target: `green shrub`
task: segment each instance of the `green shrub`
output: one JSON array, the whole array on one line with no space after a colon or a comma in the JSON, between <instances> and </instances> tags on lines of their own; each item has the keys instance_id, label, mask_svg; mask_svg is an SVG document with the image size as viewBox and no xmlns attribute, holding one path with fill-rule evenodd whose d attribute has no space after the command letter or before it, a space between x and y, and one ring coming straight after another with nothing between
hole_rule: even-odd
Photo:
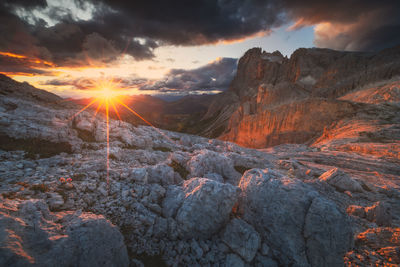
<instances>
[{"instance_id":1,"label":"green shrub","mask_svg":"<svg viewBox=\"0 0 400 267\"><path fill-rule=\"evenodd\" d=\"M154 152L155 151L170 152L172 151L170 148L166 147L153 147Z\"/></svg>"},{"instance_id":2,"label":"green shrub","mask_svg":"<svg viewBox=\"0 0 400 267\"><path fill-rule=\"evenodd\" d=\"M172 161L169 165L169 166L173 168L175 172L179 173L182 178L182 179L186 180L189 173L186 169L185 167L184 167L179 163L173 160Z\"/></svg>"},{"instance_id":3,"label":"green shrub","mask_svg":"<svg viewBox=\"0 0 400 267\"><path fill-rule=\"evenodd\" d=\"M239 165L235 165L234 167L236 171L242 174L243 175L247 170L252 169L244 166Z\"/></svg>"},{"instance_id":4,"label":"green shrub","mask_svg":"<svg viewBox=\"0 0 400 267\"><path fill-rule=\"evenodd\" d=\"M49 190L48 186L42 183L43 184L36 184L32 185L31 189L35 191L39 191L44 193L45 192L49 191Z\"/></svg>"}]
</instances>

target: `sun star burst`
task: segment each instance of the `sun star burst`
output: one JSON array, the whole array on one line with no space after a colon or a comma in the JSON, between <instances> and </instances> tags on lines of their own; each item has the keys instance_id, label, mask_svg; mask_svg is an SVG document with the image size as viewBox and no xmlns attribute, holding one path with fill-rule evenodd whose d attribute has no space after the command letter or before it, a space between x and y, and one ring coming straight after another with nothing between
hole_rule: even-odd
<instances>
[{"instance_id":1,"label":"sun star burst","mask_svg":"<svg viewBox=\"0 0 400 267\"><path fill-rule=\"evenodd\" d=\"M157 128L126 104L124 102L124 95L123 89L120 85L120 81L114 81L114 79L100 79L98 80L91 80L89 89L93 94L93 99L89 103L76 113L72 116L71 120L72 119L88 108L97 103L96 110L93 115L93 122L97 115L102 108L104 108L106 120L106 131L107 151L106 155L107 179L107 185L109 188L110 152L110 108L112 108L115 113L120 121L122 121L118 108L120 106L124 107L127 110L142 120L147 124L155 129L170 142L174 142L172 140Z\"/></svg>"}]
</instances>

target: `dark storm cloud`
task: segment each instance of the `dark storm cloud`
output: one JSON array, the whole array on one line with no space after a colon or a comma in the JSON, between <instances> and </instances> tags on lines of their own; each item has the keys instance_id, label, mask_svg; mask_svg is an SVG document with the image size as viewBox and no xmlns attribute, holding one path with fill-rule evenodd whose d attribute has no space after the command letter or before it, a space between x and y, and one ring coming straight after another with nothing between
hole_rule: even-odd
<instances>
[{"instance_id":1,"label":"dark storm cloud","mask_svg":"<svg viewBox=\"0 0 400 267\"><path fill-rule=\"evenodd\" d=\"M96 13L96 21L102 21L103 25L114 29L117 27L121 32L128 31L138 36L147 37L154 39L160 40L169 44L182 45L197 45L201 44L212 43L223 40L230 40L243 38L261 31L269 31L271 27L281 25L283 21L279 1L212 1L208 0L198 1L175 0L171 1L157 0L150 1L142 0L137 1L107 0L103 0L103 8Z\"/></svg>"},{"instance_id":2,"label":"dark storm cloud","mask_svg":"<svg viewBox=\"0 0 400 267\"><path fill-rule=\"evenodd\" d=\"M49 71L41 70L42 69L37 69L37 66L31 64L31 62L27 62L26 60L22 59L17 59L4 56L0 56L0 73L3 73L9 75L25 74L26 75L39 75L37 74L43 75L48 74L46 75L53 74Z\"/></svg>"},{"instance_id":3,"label":"dark storm cloud","mask_svg":"<svg viewBox=\"0 0 400 267\"><path fill-rule=\"evenodd\" d=\"M237 65L237 59L229 58L220 58L215 61L196 69L191 70L175 69L170 70L168 74L163 79L155 81L150 81L139 88L142 90L155 90L163 92L174 91L190 92L199 91L223 91L227 89L235 74Z\"/></svg>"},{"instance_id":4,"label":"dark storm cloud","mask_svg":"<svg viewBox=\"0 0 400 267\"><path fill-rule=\"evenodd\" d=\"M316 46L353 50L377 50L394 45L399 43L398 31L400 23L400 0L354 0L350 1L344 0L328 1L312 0L308 1L292 0L252 0L244 1L240 0L222 1L191 1L189 5L186 0L175 0L169 1L159 0L147 1L101 0L103 4L95 15L96 21L101 21L104 27L117 28L122 32L129 32L136 36L140 36L161 41L165 43L180 45L196 45L216 42L222 40L232 40L247 37L262 32L267 32L276 27L292 21L300 21L297 26L312 25L320 23L330 23L331 27L320 27L316 34ZM341 32L331 31L338 28Z\"/></svg>"},{"instance_id":5,"label":"dark storm cloud","mask_svg":"<svg viewBox=\"0 0 400 267\"><path fill-rule=\"evenodd\" d=\"M196 1L176 0L139 0L135 1L111 0L75 0L75 6L66 6L61 0L58 7L50 7L45 0L4 0L0 4L0 50L27 55L54 62L59 66L105 64L111 62L123 53L129 54L137 60L150 59L154 57L154 49L160 46L169 44L178 45L198 45L239 39L262 33L266 33L283 24L297 21L295 28L307 25L318 25L315 29L315 44L320 47L351 50L377 50L399 44L400 15L400 0L354 0L350 1L340 0L333 1L267 0L223 0L219 1L209 0ZM77 7L91 11L92 17L85 20L77 18L74 13ZM54 26L50 26L39 16L34 16L40 12L46 12L55 22Z\"/></svg>"},{"instance_id":6,"label":"dark storm cloud","mask_svg":"<svg viewBox=\"0 0 400 267\"><path fill-rule=\"evenodd\" d=\"M359 0L347 1L343 0L327 1L311 0L306 2L297 0L293 0L284 2L284 8L289 17L298 20L298 26L321 24L315 28L315 44L319 47L324 47L343 50L375 51L400 44L399 29L400 31L400 1L396 0Z\"/></svg>"},{"instance_id":7,"label":"dark storm cloud","mask_svg":"<svg viewBox=\"0 0 400 267\"><path fill-rule=\"evenodd\" d=\"M42 7L42 8L47 6L47 1L45 0L2 0L4 1L3 3L7 6L21 6L27 8Z\"/></svg>"}]
</instances>

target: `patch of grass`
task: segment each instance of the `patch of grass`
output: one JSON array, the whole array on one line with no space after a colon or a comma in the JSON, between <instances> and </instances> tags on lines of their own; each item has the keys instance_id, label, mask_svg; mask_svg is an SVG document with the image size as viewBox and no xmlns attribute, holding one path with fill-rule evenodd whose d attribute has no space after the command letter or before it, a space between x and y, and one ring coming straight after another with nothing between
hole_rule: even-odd
<instances>
[{"instance_id":1,"label":"patch of grass","mask_svg":"<svg viewBox=\"0 0 400 267\"><path fill-rule=\"evenodd\" d=\"M5 192L3 193L2 194L3 198L11 199L15 199L16 197L16 192Z\"/></svg>"},{"instance_id":2,"label":"patch of grass","mask_svg":"<svg viewBox=\"0 0 400 267\"><path fill-rule=\"evenodd\" d=\"M109 155L109 159L115 160L119 160L118 159L114 154L110 153Z\"/></svg>"},{"instance_id":3,"label":"patch of grass","mask_svg":"<svg viewBox=\"0 0 400 267\"><path fill-rule=\"evenodd\" d=\"M166 147L153 147L154 152L155 151L170 152L172 151L170 148Z\"/></svg>"},{"instance_id":4,"label":"patch of grass","mask_svg":"<svg viewBox=\"0 0 400 267\"><path fill-rule=\"evenodd\" d=\"M78 136L81 140L82 140L86 142L96 142L96 140L92 132L85 130L75 128L76 132L77 130Z\"/></svg>"},{"instance_id":5,"label":"patch of grass","mask_svg":"<svg viewBox=\"0 0 400 267\"><path fill-rule=\"evenodd\" d=\"M82 173L78 173L80 174L75 174L72 176L72 180L75 181L82 181L85 177L86 179L86 175Z\"/></svg>"},{"instance_id":6,"label":"patch of grass","mask_svg":"<svg viewBox=\"0 0 400 267\"><path fill-rule=\"evenodd\" d=\"M139 148L140 147L133 145L127 144L123 147L126 149L131 149L135 150Z\"/></svg>"},{"instance_id":7,"label":"patch of grass","mask_svg":"<svg viewBox=\"0 0 400 267\"><path fill-rule=\"evenodd\" d=\"M120 226L120 231L123 236L128 236L132 233L133 233L135 229L136 228L131 225L127 224L124 224Z\"/></svg>"},{"instance_id":8,"label":"patch of grass","mask_svg":"<svg viewBox=\"0 0 400 267\"><path fill-rule=\"evenodd\" d=\"M150 255L143 253L144 254L135 255L134 258L140 260L144 265L145 266L153 266L162 267L167 266L163 259L161 255Z\"/></svg>"},{"instance_id":9,"label":"patch of grass","mask_svg":"<svg viewBox=\"0 0 400 267\"><path fill-rule=\"evenodd\" d=\"M0 149L8 151L12 151L21 150L25 151L25 158L36 159L37 155L41 158L45 158L54 156L59 154L63 152L68 153L72 153L72 148L70 144L66 142L56 143L36 138L21 139L17 139L4 134L0 134Z\"/></svg>"},{"instance_id":10,"label":"patch of grass","mask_svg":"<svg viewBox=\"0 0 400 267\"><path fill-rule=\"evenodd\" d=\"M243 175L247 170L252 169L241 165L235 165L234 167L236 171L242 174Z\"/></svg>"},{"instance_id":11,"label":"patch of grass","mask_svg":"<svg viewBox=\"0 0 400 267\"><path fill-rule=\"evenodd\" d=\"M182 179L186 180L188 175L189 175L189 173L186 169L185 167L184 167L179 163L173 160L172 161L169 165L169 166L173 168L175 172L179 173L182 178Z\"/></svg>"},{"instance_id":12,"label":"patch of grass","mask_svg":"<svg viewBox=\"0 0 400 267\"><path fill-rule=\"evenodd\" d=\"M44 193L45 192L49 191L49 187L46 185L42 183L43 184L35 184L31 186L31 189L35 191L35 192L39 191Z\"/></svg>"}]
</instances>

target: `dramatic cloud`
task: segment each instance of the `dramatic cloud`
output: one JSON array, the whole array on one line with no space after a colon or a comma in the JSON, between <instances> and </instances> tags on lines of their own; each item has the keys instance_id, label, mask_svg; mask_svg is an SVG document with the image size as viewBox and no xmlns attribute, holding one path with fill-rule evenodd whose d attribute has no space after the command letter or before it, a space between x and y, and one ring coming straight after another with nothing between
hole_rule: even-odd
<instances>
[{"instance_id":1,"label":"dramatic cloud","mask_svg":"<svg viewBox=\"0 0 400 267\"><path fill-rule=\"evenodd\" d=\"M183 92L206 91L223 91L227 89L236 72L237 63L237 59L229 58L220 58L204 66L193 70L174 69L170 70L168 74L163 79L155 81L150 81L139 88L142 90L156 90L162 92L174 92L178 91Z\"/></svg>"},{"instance_id":2,"label":"dramatic cloud","mask_svg":"<svg viewBox=\"0 0 400 267\"><path fill-rule=\"evenodd\" d=\"M330 48L340 50L375 51L394 46L400 44L400 37L398 33L400 32L400 1L394 0L384 0L380 1L370 0L360 0L346 1L342 0L332 1L326 1L310 0L305 5L304 1L285 1L285 8L289 17L293 19L297 22L292 29L308 25L316 25L315 30L315 42L316 46Z\"/></svg>"},{"instance_id":3,"label":"dramatic cloud","mask_svg":"<svg viewBox=\"0 0 400 267\"><path fill-rule=\"evenodd\" d=\"M0 73L3 73L13 75L17 75L21 74L26 75L35 75L39 74L44 75L44 74L48 75L52 74L51 71L46 71L39 68L37 67L43 67L43 63L38 62L38 63L33 62L25 58L20 57L16 57L6 56L0 54Z\"/></svg>"},{"instance_id":4,"label":"dramatic cloud","mask_svg":"<svg viewBox=\"0 0 400 267\"><path fill-rule=\"evenodd\" d=\"M357 0L347 1L343 0L329 1L310 0L306 2L298 0L229 0L212 1L208 0L189 1L183 0L140 0L136 1L116 0L5 0L0 3L0 50L24 55L28 57L52 62L58 66L75 66L108 64L123 54L128 54L137 60L152 59L156 48L165 45L199 45L236 40L270 32L275 28L287 23L294 23L292 29L315 24L315 44L320 47L350 50L377 50L400 44L399 30L400 26L400 0Z\"/></svg>"},{"instance_id":5,"label":"dramatic cloud","mask_svg":"<svg viewBox=\"0 0 400 267\"><path fill-rule=\"evenodd\" d=\"M229 58L218 58L218 59L206 65L199 68L190 70L176 69L171 69L163 79L157 80L150 80L137 77L132 79L126 78L114 78L114 81L118 83L120 88L130 89L134 88L142 90L151 90L159 92L193 93L199 91L203 92L207 91L211 92L222 91L226 90L231 82L236 72L237 64L237 59ZM61 78L51 79L41 83L41 85L64 86L71 86L75 89L82 90L94 89L95 84L93 80L80 77L82 78Z\"/></svg>"},{"instance_id":6,"label":"dramatic cloud","mask_svg":"<svg viewBox=\"0 0 400 267\"><path fill-rule=\"evenodd\" d=\"M41 83L41 85L64 86L71 86L75 89L80 90L88 90L95 89L96 84L92 79L84 78L58 78L49 80L46 81ZM148 81L149 80L141 78L138 78L134 79L115 79L113 80L120 85L118 86L125 89L134 88L138 88L145 85Z\"/></svg>"}]
</instances>

